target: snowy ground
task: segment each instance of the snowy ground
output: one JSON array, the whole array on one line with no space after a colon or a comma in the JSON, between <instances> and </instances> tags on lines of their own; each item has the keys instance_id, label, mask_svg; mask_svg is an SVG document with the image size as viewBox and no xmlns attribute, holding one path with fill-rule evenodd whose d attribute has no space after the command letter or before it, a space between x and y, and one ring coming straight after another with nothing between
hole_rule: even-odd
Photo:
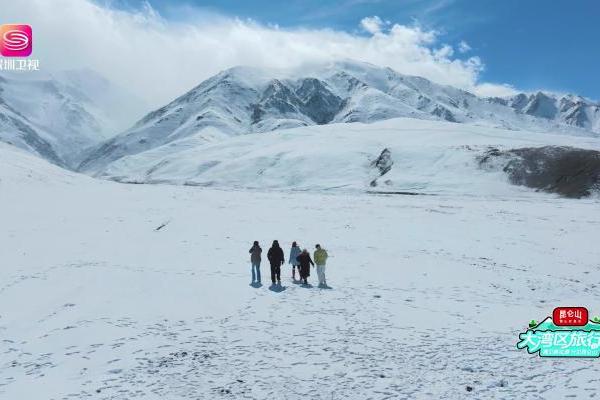
<instances>
[{"instance_id":1,"label":"snowy ground","mask_svg":"<svg viewBox=\"0 0 600 400\"><path fill-rule=\"evenodd\" d=\"M599 360L545 360L516 350L517 337L531 319L543 319L558 305L587 305L592 315L600 314L598 287L600 283L600 203L596 200L566 200L543 194L503 197L453 195L410 196L242 191L170 186L123 185L70 174L2 145L0 157L0 257L0 399L300 399L430 399L499 398L512 399L591 398L598 395ZM291 282L289 267L283 269L283 292L251 287L247 250L255 239L266 248L275 237L288 249L292 239L307 247L321 242L330 252L328 279L331 289L305 288ZM263 282L268 282L268 267L262 264Z\"/></svg>"}]
</instances>

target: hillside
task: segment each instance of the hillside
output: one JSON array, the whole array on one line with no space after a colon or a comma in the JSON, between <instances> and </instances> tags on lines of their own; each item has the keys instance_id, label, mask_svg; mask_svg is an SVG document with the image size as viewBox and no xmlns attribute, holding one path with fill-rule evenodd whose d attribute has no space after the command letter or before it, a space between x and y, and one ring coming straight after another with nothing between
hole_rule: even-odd
<instances>
[{"instance_id":1,"label":"hillside","mask_svg":"<svg viewBox=\"0 0 600 400\"><path fill-rule=\"evenodd\" d=\"M212 143L205 143L202 138L188 137L137 155L125 157L109 165L98 177L126 182L182 184L225 188L360 191L383 191L414 192L427 194L514 195L524 194L528 190L510 185L510 180L502 169L510 160L480 166L480 161L490 149L513 149L525 147L570 146L600 151L600 139L490 128L467 124L401 118L372 123L334 124L297 128L254 135L243 135ZM385 149L388 153L389 170L385 170L376 165L377 159ZM600 182L600 167L596 172Z\"/></svg>"},{"instance_id":2,"label":"hillside","mask_svg":"<svg viewBox=\"0 0 600 400\"><path fill-rule=\"evenodd\" d=\"M61 71L54 74L36 74L27 77L16 74L4 73L0 75L0 141L14 145L53 163L73 169L81 162L81 156L85 150L106 140L123 129L136 118L144 107L143 103L124 90L115 86L105 79L92 71L86 70Z\"/></svg>"}]
</instances>

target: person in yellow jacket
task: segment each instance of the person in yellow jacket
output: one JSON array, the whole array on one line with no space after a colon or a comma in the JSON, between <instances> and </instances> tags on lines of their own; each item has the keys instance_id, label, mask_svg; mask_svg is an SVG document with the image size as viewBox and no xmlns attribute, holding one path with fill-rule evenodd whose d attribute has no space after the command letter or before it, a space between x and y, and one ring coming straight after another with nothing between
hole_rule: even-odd
<instances>
[{"instance_id":1,"label":"person in yellow jacket","mask_svg":"<svg viewBox=\"0 0 600 400\"><path fill-rule=\"evenodd\" d=\"M319 286L323 287L327 286L325 275L326 263L328 256L327 251L318 244L315 245L316 249L313 256L314 263L316 264L317 274L319 282Z\"/></svg>"}]
</instances>

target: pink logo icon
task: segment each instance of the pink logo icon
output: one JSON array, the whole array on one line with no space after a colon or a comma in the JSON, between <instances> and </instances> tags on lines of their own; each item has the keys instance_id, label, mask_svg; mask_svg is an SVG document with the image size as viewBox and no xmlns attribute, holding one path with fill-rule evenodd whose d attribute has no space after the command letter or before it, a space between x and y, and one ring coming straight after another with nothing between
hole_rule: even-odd
<instances>
[{"instance_id":1,"label":"pink logo icon","mask_svg":"<svg viewBox=\"0 0 600 400\"><path fill-rule=\"evenodd\" d=\"M32 52L32 30L31 26L22 24L6 24L4 25L0 25L0 54L5 57L28 57Z\"/></svg>"}]
</instances>

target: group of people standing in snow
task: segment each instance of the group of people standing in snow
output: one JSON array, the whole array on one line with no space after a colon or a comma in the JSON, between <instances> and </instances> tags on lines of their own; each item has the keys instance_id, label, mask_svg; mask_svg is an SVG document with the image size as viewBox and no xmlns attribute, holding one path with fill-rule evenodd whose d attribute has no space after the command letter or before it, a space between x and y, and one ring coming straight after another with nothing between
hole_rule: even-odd
<instances>
[{"instance_id":1,"label":"group of people standing in snow","mask_svg":"<svg viewBox=\"0 0 600 400\"><path fill-rule=\"evenodd\" d=\"M316 265L317 274L320 287L327 287L325 275L326 263L328 256L327 251L318 244L316 244L314 253L312 259L306 247L302 251L294 240L291 247L288 261L292 268L292 278L296 282L296 268L301 282L306 285L308 284L307 278L310 276L310 267ZM285 262L284 253L277 240L274 240L271 247L267 253L267 259L269 260L271 273L271 280L273 284L281 285L281 267ZM261 261L262 251L258 241L254 241L253 245L249 252L251 256L252 272L252 283L261 283L260 265Z\"/></svg>"}]
</instances>

